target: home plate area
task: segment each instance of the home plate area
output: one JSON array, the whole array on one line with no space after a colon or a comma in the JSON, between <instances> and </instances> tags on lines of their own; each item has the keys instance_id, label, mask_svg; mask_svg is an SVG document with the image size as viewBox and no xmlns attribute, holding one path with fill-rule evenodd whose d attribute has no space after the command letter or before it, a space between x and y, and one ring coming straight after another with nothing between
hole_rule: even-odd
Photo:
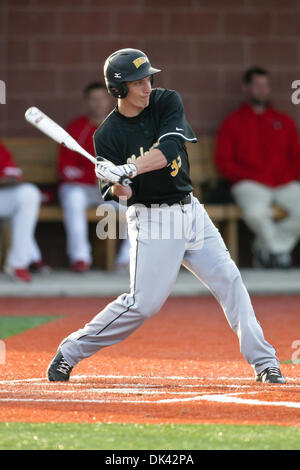
<instances>
[{"instance_id":1,"label":"home plate area","mask_svg":"<svg viewBox=\"0 0 300 470\"><path fill-rule=\"evenodd\" d=\"M137 406L147 404L158 405L203 402L214 403L291 408L300 408L299 396L300 390L300 378L288 378L288 384L279 386L268 384L253 384L253 377L216 377L212 378L200 377L169 376L165 377L154 376L150 377L124 375L96 375L90 376L74 375L69 383L49 383L46 379L38 378L19 380L8 380L0 381L0 402L5 403L62 403L69 404L76 403L87 404L91 403L98 404L133 404Z\"/></svg>"},{"instance_id":2,"label":"home plate area","mask_svg":"<svg viewBox=\"0 0 300 470\"><path fill-rule=\"evenodd\" d=\"M254 297L255 307L264 326L267 339L276 346L283 374L287 379L287 385L255 383L253 370L239 352L238 340L228 325L221 309L212 298L172 298L167 301L162 310L124 341L102 350L76 365L68 383L49 383L46 378L47 367L62 339L89 321L93 314L107 304L107 299L89 298L87 310L87 299L22 299L22 314L38 315L55 312L59 318L6 339L7 359L0 372L0 421L35 422L61 422L78 423L101 422L130 423L201 423L258 424L300 426L300 368L290 359L293 353L292 342L298 338L299 312L299 297ZM19 303L5 301L1 309L7 315L20 315Z\"/></svg>"}]
</instances>

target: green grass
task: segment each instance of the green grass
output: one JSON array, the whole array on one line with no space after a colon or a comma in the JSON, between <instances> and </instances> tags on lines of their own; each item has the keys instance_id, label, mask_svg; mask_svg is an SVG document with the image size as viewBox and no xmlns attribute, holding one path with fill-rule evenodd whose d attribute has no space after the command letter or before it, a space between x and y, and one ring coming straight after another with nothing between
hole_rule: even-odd
<instances>
[{"instance_id":1,"label":"green grass","mask_svg":"<svg viewBox=\"0 0 300 470\"><path fill-rule=\"evenodd\" d=\"M299 358L297 359L293 360L295 361L290 360L280 361L281 364L300 364L300 360Z\"/></svg>"},{"instance_id":2,"label":"green grass","mask_svg":"<svg viewBox=\"0 0 300 470\"><path fill-rule=\"evenodd\" d=\"M8 338L9 337L23 332L31 328L33 328L54 320L58 320L59 316L0 316L0 339Z\"/></svg>"},{"instance_id":3,"label":"green grass","mask_svg":"<svg viewBox=\"0 0 300 470\"><path fill-rule=\"evenodd\" d=\"M188 425L178 425L172 424L158 425L94 423L90 424L56 423L14 423L0 423L0 449L37 449L44 450L48 449L75 450L83 449L126 450L157 450L161 449L172 450L216 449L220 450L233 449L283 450L300 449L300 428L269 426L218 425L210 424Z\"/></svg>"}]
</instances>

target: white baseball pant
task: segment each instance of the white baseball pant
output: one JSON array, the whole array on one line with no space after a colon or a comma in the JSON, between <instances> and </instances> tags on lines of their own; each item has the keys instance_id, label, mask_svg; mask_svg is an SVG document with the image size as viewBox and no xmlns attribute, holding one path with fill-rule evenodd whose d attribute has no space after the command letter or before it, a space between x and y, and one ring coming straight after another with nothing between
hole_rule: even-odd
<instances>
[{"instance_id":1,"label":"white baseball pant","mask_svg":"<svg viewBox=\"0 0 300 470\"><path fill-rule=\"evenodd\" d=\"M128 227L131 244L130 259L130 293L125 293L109 304L81 329L73 333L61 342L60 349L67 362L72 366L76 365L79 361L90 356L103 348L119 342L125 339L149 318L159 311L169 295L176 280L181 264L191 271L201 282L207 286L220 304L231 327L238 336L241 352L258 374L268 367L279 367L275 349L265 340L262 329L256 318L251 301L240 274L226 247L218 230L213 224L203 206L193 196L192 203L182 206L178 204L161 209L140 208L138 204L131 205L127 212ZM181 237L178 228L183 225L185 229Z\"/></svg>"},{"instance_id":2,"label":"white baseball pant","mask_svg":"<svg viewBox=\"0 0 300 470\"><path fill-rule=\"evenodd\" d=\"M71 183L63 183L59 189L59 197L64 213L64 223L66 232L67 244L67 253L71 263L81 260L89 264L92 262L91 249L88 236L88 223L86 217L86 211L88 207L97 206L106 202L102 199L98 186L89 184ZM116 266L129 263L129 252L130 246L128 238L123 241L116 260ZM121 211L125 212L127 208L124 208L115 201L109 202Z\"/></svg>"},{"instance_id":3,"label":"white baseball pant","mask_svg":"<svg viewBox=\"0 0 300 470\"><path fill-rule=\"evenodd\" d=\"M300 183L294 182L273 188L253 181L246 180L232 185L232 193L237 203L241 207L245 222L254 233L256 237L255 244L258 247L264 249L271 254L287 253L291 252L297 243L300 237ZM273 203L288 211L288 216L278 222L273 219L271 207Z\"/></svg>"},{"instance_id":4,"label":"white baseball pant","mask_svg":"<svg viewBox=\"0 0 300 470\"><path fill-rule=\"evenodd\" d=\"M0 218L8 219L11 227L11 237L9 250L7 255L6 264L13 268L25 268L33 262L37 262L41 260L41 254L38 246L35 240L34 236L41 200L41 195L39 189L31 183L23 183L17 185L0 188Z\"/></svg>"}]
</instances>

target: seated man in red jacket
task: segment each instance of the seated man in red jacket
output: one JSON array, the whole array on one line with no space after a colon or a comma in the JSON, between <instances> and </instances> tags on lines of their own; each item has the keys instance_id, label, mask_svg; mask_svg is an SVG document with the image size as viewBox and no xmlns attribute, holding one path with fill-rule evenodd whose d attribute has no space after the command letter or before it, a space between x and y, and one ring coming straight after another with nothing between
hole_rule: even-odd
<instances>
[{"instance_id":1,"label":"seated man in red jacket","mask_svg":"<svg viewBox=\"0 0 300 470\"><path fill-rule=\"evenodd\" d=\"M217 139L215 161L220 173L232 183L231 191L237 203L242 209L245 222L255 235L253 249L255 266L270 268L289 268L292 264L291 253L300 237L300 153L299 138L296 126L291 118L285 114L274 109L270 103L270 77L267 71L259 67L254 67L245 72L243 79L243 90L246 97L246 102L242 104L240 108L228 116L221 125ZM277 222L273 219L271 207L274 203L287 211L287 217Z\"/></svg>"},{"instance_id":2,"label":"seated man in red jacket","mask_svg":"<svg viewBox=\"0 0 300 470\"><path fill-rule=\"evenodd\" d=\"M88 237L88 223L86 217L86 208L104 203L100 194L93 164L87 159L63 146L59 148L58 165L58 170L60 183L59 196L64 213L64 222L67 240L67 252L73 272L86 272L91 264L91 249ZM99 82L94 82L87 86L84 91L86 114L75 119L66 127L67 132L86 150L94 156L93 134L111 109L112 105L105 86ZM116 260L117 267L127 266L129 262L129 240L125 239L122 244ZM118 208L125 213L125 209L116 202L111 202Z\"/></svg>"},{"instance_id":3,"label":"seated man in red jacket","mask_svg":"<svg viewBox=\"0 0 300 470\"><path fill-rule=\"evenodd\" d=\"M34 233L38 217L41 200L41 195L39 189L31 183L22 183L22 171L17 166L10 152L9 152L0 141L0 219L9 219L11 227L11 238L9 250L5 262L4 271L13 279L19 281L27 282L31 281L31 275L29 271L29 267L35 271L42 271L47 268L42 261L41 254L34 237Z\"/></svg>"}]
</instances>

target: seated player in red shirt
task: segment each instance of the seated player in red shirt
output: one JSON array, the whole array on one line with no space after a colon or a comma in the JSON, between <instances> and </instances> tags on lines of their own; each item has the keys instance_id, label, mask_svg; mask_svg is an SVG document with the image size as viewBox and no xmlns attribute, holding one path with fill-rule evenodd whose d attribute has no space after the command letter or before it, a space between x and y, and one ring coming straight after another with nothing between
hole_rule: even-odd
<instances>
[{"instance_id":1,"label":"seated player in red shirt","mask_svg":"<svg viewBox=\"0 0 300 470\"><path fill-rule=\"evenodd\" d=\"M5 262L4 271L14 280L26 282L31 282L31 275L29 269L36 272L42 272L49 269L42 260L40 251L34 237L34 234L41 202L41 195L39 189L31 183L22 183L22 173L21 169L17 167L12 155L6 147L0 142L0 218L9 220L11 228L11 238L9 250Z\"/></svg>"},{"instance_id":2,"label":"seated player in red shirt","mask_svg":"<svg viewBox=\"0 0 300 470\"><path fill-rule=\"evenodd\" d=\"M268 71L259 67L253 67L246 71L243 77L243 91L247 100L239 109L229 115L222 124L218 134L216 146L215 161L220 173L232 183L231 192L237 203L242 209L245 222L255 235L253 247L254 261L255 266L267 268L289 268L292 264L291 253L300 237L300 153L299 138L296 126L292 119L285 114L273 108L270 102L270 77ZM274 203L287 211L287 217L277 222L273 219L271 207Z\"/></svg>"},{"instance_id":3,"label":"seated player in red shirt","mask_svg":"<svg viewBox=\"0 0 300 470\"><path fill-rule=\"evenodd\" d=\"M60 183L59 197L64 213L64 222L67 240L67 251L73 272L84 272L88 270L92 262L90 245L88 237L88 223L86 217L86 208L104 203L99 191L98 185L93 166L87 159L63 146L59 148L58 169ZM86 150L91 154L95 154L93 139L93 134L107 115L113 105L104 85L99 82L93 82L84 89L84 97L86 114L76 118L66 127L67 132ZM129 264L129 240L125 239L122 244L116 260L116 265L120 268ZM123 212L127 209L115 202L110 202Z\"/></svg>"}]
</instances>

